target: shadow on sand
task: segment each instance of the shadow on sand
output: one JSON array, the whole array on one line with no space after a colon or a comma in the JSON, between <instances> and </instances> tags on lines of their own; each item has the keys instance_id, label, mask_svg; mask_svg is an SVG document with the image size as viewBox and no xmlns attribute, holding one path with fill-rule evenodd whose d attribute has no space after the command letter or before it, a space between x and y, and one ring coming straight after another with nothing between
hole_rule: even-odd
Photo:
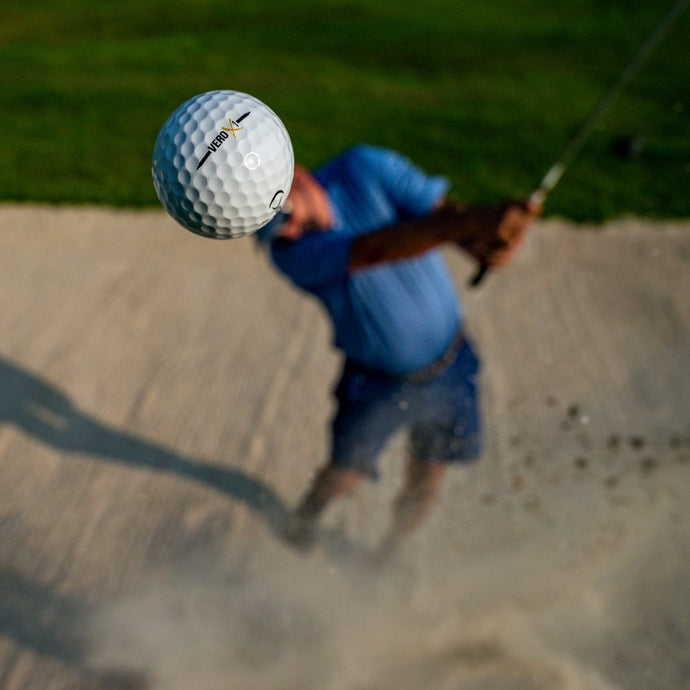
<instances>
[{"instance_id":1,"label":"shadow on sand","mask_svg":"<svg viewBox=\"0 0 690 690\"><path fill-rule=\"evenodd\" d=\"M83 661L89 646L88 637L81 624L89 610L85 603L77 598L60 593L50 586L30 581L20 573L11 569L0 570L0 635L7 635L24 647L29 647L43 657L48 657L79 670L79 687L83 690L146 690L149 686L146 677L141 672L113 670L98 671L84 667ZM0 669L0 687L9 687L12 664L6 669Z\"/></svg>"},{"instance_id":2,"label":"shadow on sand","mask_svg":"<svg viewBox=\"0 0 690 690\"><path fill-rule=\"evenodd\" d=\"M113 427L102 424L74 406L70 399L56 388L45 383L35 376L0 357L0 422L13 424L42 442L61 450L84 453L96 458L180 476L220 491L245 504L263 518L276 535L280 535L288 512L286 505L273 489L261 481L239 470L219 466L207 461L185 457L171 450Z\"/></svg>"},{"instance_id":3,"label":"shadow on sand","mask_svg":"<svg viewBox=\"0 0 690 690\"><path fill-rule=\"evenodd\" d=\"M100 422L75 406L66 394L0 356L0 424L11 424L41 442L59 450L85 454L95 461L113 462L185 478L209 487L245 504L261 518L278 538L284 539L284 527L289 511L285 503L273 489L260 480L240 470L222 467L205 460L187 457L162 446ZM138 690L148 687L147 678L125 672L94 672L84 667L83 662L89 643L85 638L81 623L88 618L90 606L76 598L66 597L50 586L30 580L7 564L0 563L0 636L7 635L24 647L32 648L41 655L54 658L79 670L84 690ZM364 561L363 549L352 544L338 529L322 533L324 547L330 557L350 564ZM0 687L4 687L3 671L0 667Z\"/></svg>"},{"instance_id":4,"label":"shadow on sand","mask_svg":"<svg viewBox=\"0 0 690 690\"><path fill-rule=\"evenodd\" d=\"M210 487L243 503L265 520L273 533L280 537L288 510L282 499L265 483L239 470L221 467L207 461L189 458L154 443L101 423L77 408L65 394L26 371L0 357L0 423L12 424L42 442L60 450L87 454L94 459L120 463L183 477ZM68 665L79 667L88 643L79 629L79 623L88 612L83 602L60 595L47 586L30 581L17 571L0 568L0 635L7 635L44 656L53 657ZM82 680L88 688L135 689L147 687L144 679L125 673L93 673L83 670ZM5 686L0 668L0 688Z\"/></svg>"}]
</instances>

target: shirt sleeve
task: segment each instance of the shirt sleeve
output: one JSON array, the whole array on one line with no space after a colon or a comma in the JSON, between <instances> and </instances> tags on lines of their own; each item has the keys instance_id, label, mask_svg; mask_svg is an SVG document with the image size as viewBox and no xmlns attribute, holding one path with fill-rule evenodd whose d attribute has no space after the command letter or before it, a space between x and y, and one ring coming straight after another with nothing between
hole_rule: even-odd
<instances>
[{"instance_id":1,"label":"shirt sleeve","mask_svg":"<svg viewBox=\"0 0 690 690\"><path fill-rule=\"evenodd\" d=\"M277 268L297 285L305 289L310 290L334 283L345 276L348 268L352 238L336 233L314 231L296 241L276 240L271 247L272 258Z\"/></svg>"},{"instance_id":2,"label":"shirt sleeve","mask_svg":"<svg viewBox=\"0 0 690 690\"><path fill-rule=\"evenodd\" d=\"M376 178L380 186L402 215L417 217L428 214L445 197L450 185L449 181L445 176L429 175L401 154L391 150L361 144L357 149L355 155L361 158L362 162Z\"/></svg>"}]
</instances>

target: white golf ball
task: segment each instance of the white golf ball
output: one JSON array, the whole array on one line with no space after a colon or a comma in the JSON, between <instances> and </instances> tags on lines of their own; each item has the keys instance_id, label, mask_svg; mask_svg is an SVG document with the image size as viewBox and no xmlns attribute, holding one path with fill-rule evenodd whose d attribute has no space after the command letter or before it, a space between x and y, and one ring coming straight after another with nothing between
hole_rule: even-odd
<instances>
[{"instance_id":1,"label":"white golf ball","mask_svg":"<svg viewBox=\"0 0 690 690\"><path fill-rule=\"evenodd\" d=\"M281 208L291 187L294 170L294 155L288 132L278 116L266 105L250 95L230 90L218 90L197 95L178 107L163 125L155 143L152 165L154 187L165 210L182 226L202 236L216 238L238 238L254 232L270 221Z\"/></svg>"}]
</instances>

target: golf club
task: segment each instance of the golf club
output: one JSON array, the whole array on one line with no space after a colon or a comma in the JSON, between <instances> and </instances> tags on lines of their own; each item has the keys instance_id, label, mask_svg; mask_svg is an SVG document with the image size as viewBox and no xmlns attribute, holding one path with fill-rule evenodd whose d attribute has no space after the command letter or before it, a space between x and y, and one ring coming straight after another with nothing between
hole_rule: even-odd
<instances>
[{"instance_id":1,"label":"golf club","mask_svg":"<svg viewBox=\"0 0 690 690\"><path fill-rule=\"evenodd\" d=\"M548 195L558 183L570 164L589 137L602 117L627 86L657 46L675 24L687 6L690 0L678 0L665 17L661 21L611 87L597 103L555 163L550 167L537 188L529 197L530 201L534 201L542 205ZM490 267L484 263L470 281L470 287L477 287L486 276Z\"/></svg>"}]
</instances>

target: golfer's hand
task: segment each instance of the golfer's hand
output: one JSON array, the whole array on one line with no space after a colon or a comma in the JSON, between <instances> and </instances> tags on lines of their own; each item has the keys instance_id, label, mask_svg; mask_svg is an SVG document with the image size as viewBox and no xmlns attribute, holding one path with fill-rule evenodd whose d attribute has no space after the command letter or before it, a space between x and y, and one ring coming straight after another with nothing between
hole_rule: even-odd
<instances>
[{"instance_id":1,"label":"golfer's hand","mask_svg":"<svg viewBox=\"0 0 690 690\"><path fill-rule=\"evenodd\" d=\"M530 227L541 210L540 205L532 201L524 202L508 202L499 204L471 207L466 210L467 218L466 232L455 242L476 259L481 265L493 268L507 265L523 245Z\"/></svg>"}]
</instances>

